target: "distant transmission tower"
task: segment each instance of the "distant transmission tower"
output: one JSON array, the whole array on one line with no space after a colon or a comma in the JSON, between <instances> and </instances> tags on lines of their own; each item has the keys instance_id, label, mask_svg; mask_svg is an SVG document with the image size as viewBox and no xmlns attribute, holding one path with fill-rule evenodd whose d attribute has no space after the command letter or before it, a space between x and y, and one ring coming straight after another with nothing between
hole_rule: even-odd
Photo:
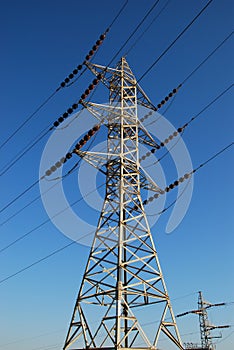
<instances>
[{"instance_id":1,"label":"distant transmission tower","mask_svg":"<svg viewBox=\"0 0 234 350\"><path fill-rule=\"evenodd\" d=\"M211 331L215 329L228 328L231 326L227 325L222 325L218 326L210 324L208 317L208 314L207 309L211 308L212 307L223 306L226 304L224 303L219 303L213 304L204 300L203 296L201 291L199 291L198 302L198 308L197 310L193 310L177 315L177 317L180 317L191 313L199 315L200 330L201 340L201 347L194 346L192 343L188 343L186 347L186 350L197 350L201 349L206 350L215 350L215 346L213 344L212 339L217 338L221 338L222 336L223 335L215 336L211 335Z\"/></svg>"},{"instance_id":2,"label":"distant transmission tower","mask_svg":"<svg viewBox=\"0 0 234 350\"><path fill-rule=\"evenodd\" d=\"M183 349L169 297L141 197L141 190L147 188L157 193L161 191L157 185L140 168L138 144L143 143L155 147L155 141L139 122L137 111L137 104L152 108L151 102L139 86L126 60L122 58L115 69L88 63L88 68L97 76L102 76L101 80L108 88L110 92L108 106L87 102L82 103L103 124L107 127L108 134L107 141L107 153L92 152L77 150L77 154L106 174L106 192L103 206L76 302L63 349L106 349L110 350L119 349Z\"/></svg>"}]
</instances>

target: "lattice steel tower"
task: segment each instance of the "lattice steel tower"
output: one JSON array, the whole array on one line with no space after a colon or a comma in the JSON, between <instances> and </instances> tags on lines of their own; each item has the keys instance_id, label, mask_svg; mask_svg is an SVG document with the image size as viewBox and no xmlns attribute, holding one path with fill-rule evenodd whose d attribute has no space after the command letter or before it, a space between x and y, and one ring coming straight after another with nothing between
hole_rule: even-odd
<instances>
[{"instance_id":1,"label":"lattice steel tower","mask_svg":"<svg viewBox=\"0 0 234 350\"><path fill-rule=\"evenodd\" d=\"M139 142L155 146L155 142L139 121L137 113L137 104L152 107L151 102L139 86L125 59L122 58L115 69L88 63L88 68L96 75L102 75L102 81L108 88L110 92L108 106L87 102L83 103L108 130L107 154L77 150L77 154L99 169L105 167L106 181L106 189L104 202L75 306L63 349L172 349L183 349L167 290L141 197L141 189L147 187L156 192L160 192L159 187L143 172L140 166L138 147Z\"/></svg>"}]
</instances>

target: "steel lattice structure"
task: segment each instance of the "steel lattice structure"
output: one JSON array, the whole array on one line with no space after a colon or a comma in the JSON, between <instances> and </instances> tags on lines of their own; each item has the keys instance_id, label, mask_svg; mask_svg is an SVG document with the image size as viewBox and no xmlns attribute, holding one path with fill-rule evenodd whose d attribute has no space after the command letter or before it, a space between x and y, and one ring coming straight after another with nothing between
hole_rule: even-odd
<instances>
[{"instance_id":1,"label":"steel lattice structure","mask_svg":"<svg viewBox=\"0 0 234 350\"><path fill-rule=\"evenodd\" d=\"M95 349L159 349L158 343L163 335L169 347L160 346L160 350L172 348L183 349L172 308L147 219L141 197L141 190L147 186L156 192L160 192L159 187L140 169L138 143L142 142L155 145L155 142L140 123L137 114L137 104L151 107L151 102L139 86L125 58L122 58L115 69L100 66L88 63L88 67L95 75L102 74L102 82L110 89L109 106L87 103L83 103L108 129L107 154L77 151L77 154L99 169L105 167L106 181L106 190L104 202L75 306L63 349ZM153 311L159 307L160 312ZM151 321L145 324L146 319Z\"/></svg>"}]
</instances>

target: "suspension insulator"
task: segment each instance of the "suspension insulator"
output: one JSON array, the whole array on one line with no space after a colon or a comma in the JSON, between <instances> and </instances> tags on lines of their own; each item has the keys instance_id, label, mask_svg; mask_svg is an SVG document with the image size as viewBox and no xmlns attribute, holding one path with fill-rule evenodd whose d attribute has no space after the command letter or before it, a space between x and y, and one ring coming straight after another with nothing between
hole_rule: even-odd
<instances>
[{"instance_id":1,"label":"suspension insulator","mask_svg":"<svg viewBox=\"0 0 234 350\"><path fill-rule=\"evenodd\" d=\"M93 81L93 84L96 85L98 84L98 79L95 78Z\"/></svg>"},{"instance_id":2,"label":"suspension insulator","mask_svg":"<svg viewBox=\"0 0 234 350\"><path fill-rule=\"evenodd\" d=\"M73 108L71 107L66 111L70 114L74 113L73 112Z\"/></svg>"},{"instance_id":3,"label":"suspension insulator","mask_svg":"<svg viewBox=\"0 0 234 350\"><path fill-rule=\"evenodd\" d=\"M94 84L90 84L88 89L91 90L95 89L94 88Z\"/></svg>"},{"instance_id":4,"label":"suspension insulator","mask_svg":"<svg viewBox=\"0 0 234 350\"><path fill-rule=\"evenodd\" d=\"M143 203L143 205L146 205L147 204L147 200L144 200Z\"/></svg>"},{"instance_id":5,"label":"suspension insulator","mask_svg":"<svg viewBox=\"0 0 234 350\"><path fill-rule=\"evenodd\" d=\"M166 101L164 99L163 101L162 99L161 104L164 105Z\"/></svg>"},{"instance_id":6,"label":"suspension insulator","mask_svg":"<svg viewBox=\"0 0 234 350\"><path fill-rule=\"evenodd\" d=\"M165 190L167 192L169 192L170 188L169 190L169 187L166 187Z\"/></svg>"},{"instance_id":7,"label":"suspension insulator","mask_svg":"<svg viewBox=\"0 0 234 350\"><path fill-rule=\"evenodd\" d=\"M178 133L176 130L173 134L174 138L175 137L179 134Z\"/></svg>"},{"instance_id":8,"label":"suspension insulator","mask_svg":"<svg viewBox=\"0 0 234 350\"><path fill-rule=\"evenodd\" d=\"M169 97L167 95L165 98L165 101L168 101L169 99Z\"/></svg>"},{"instance_id":9,"label":"suspension insulator","mask_svg":"<svg viewBox=\"0 0 234 350\"><path fill-rule=\"evenodd\" d=\"M102 79L102 74L100 72L97 76L97 79L100 80Z\"/></svg>"},{"instance_id":10,"label":"suspension insulator","mask_svg":"<svg viewBox=\"0 0 234 350\"><path fill-rule=\"evenodd\" d=\"M60 160L60 161L63 165L66 161L66 158L64 157L63 156Z\"/></svg>"},{"instance_id":11,"label":"suspension insulator","mask_svg":"<svg viewBox=\"0 0 234 350\"><path fill-rule=\"evenodd\" d=\"M174 181L174 186L178 186L179 185L179 181L177 180Z\"/></svg>"},{"instance_id":12,"label":"suspension insulator","mask_svg":"<svg viewBox=\"0 0 234 350\"><path fill-rule=\"evenodd\" d=\"M63 81L60 85L61 87L65 87L66 83Z\"/></svg>"},{"instance_id":13,"label":"suspension insulator","mask_svg":"<svg viewBox=\"0 0 234 350\"><path fill-rule=\"evenodd\" d=\"M67 83L71 80L68 78L69 77L65 78L65 83Z\"/></svg>"},{"instance_id":14,"label":"suspension insulator","mask_svg":"<svg viewBox=\"0 0 234 350\"><path fill-rule=\"evenodd\" d=\"M164 141L164 144L166 144L170 141L169 140L167 137Z\"/></svg>"},{"instance_id":15,"label":"suspension insulator","mask_svg":"<svg viewBox=\"0 0 234 350\"><path fill-rule=\"evenodd\" d=\"M169 96L170 99L173 95L173 93L169 93L168 97Z\"/></svg>"},{"instance_id":16,"label":"suspension insulator","mask_svg":"<svg viewBox=\"0 0 234 350\"><path fill-rule=\"evenodd\" d=\"M156 149L154 147L152 150L151 148L151 153L155 153L156 151Z\"/></svg>"},{"instance_id":17,"label":"suspension insulator","mask_svg":"<svg viewBox=\"0 0 234 350\"><path fill-rule=\"evenodd\" d=\"M90 59L90 55L86 55L86 60L88 61Z\"/></svg>"},{"instance_id":18,"label":"suspension insulator","mask_svg":"<svg viewBox=\"0 0 234 350\"><path fill-rule=\"evenodd\" d=\"M103 34L101 34L99 38L100 40L104 40L105 39L105 35Z\"/></svg>"},{"instance_id":19,"label":"suspension insulator","mask_svg":"<svg viewBox=\"0 0 234 350\"><path fill-rule=\"evenodd\" d=\"M86 95L89 95L90 92L89 89L86 89L85 92Z\"/></svg>"},{"instance_id":20,"label":"suspension insulator","mask_svg":"<svg viewBox=\"0 0 234 350\"><path fill-rule=\"evenodd\" d=\"M77 68L77 70L81 70L82 69L82 65L78 65Z\"/></svg>"},{"instance_id":21,"label":"suspension insulator","mask_svg":"<svg viewBox=\"0 0 234 350\"><path fill-rule=\"evenodd\" d=\"M174 187L174 184L170 184L169 187L171 189L175 188Z\"/></svg>"},{"instance_id":22,"label":"suspension insulator","mask_svg":"<svg viewBox=\"0 0 234 350\"><path fill-rule=\"evenodd\" d=\"M140 158L143 160L145 160L146 156L144 155Z\"/></svg>"},{"instance_id":23,"label":"suspension insulator","mask_svg":"<svg viewBox=\"0 0 234 350\"><path fill-rule=\"evenodd\" d=\"M172 91L174 95L177 91L176 87L175 89L172 90L174 91Z\"/></svg>"},{"instance_id":24,"label":"suspension insulator","mask_svg":"<svg viewBox=\"0 0 234 350\"><path fill-rule=\"evenodd\" d=\"M78 104L76 103L72 105L72 109L74 110L78 108Z\"/></svg>"},{"instance_id":25,"label":"suspension insulator","mask_svg":"<svg viewBox=\"0 0 234 350\"><path fill-rule=\"evenodd\" d=\"M56 121L52 124L56 127L59 126L59 122L57 121Z\"/></svg>"},{"instance_id":26,"label":"suspension insulator","mask_svg":"<svg viewBox=\"0 0 234 350\"><path fill-rule=\"evenodd\" d=\"M152 202L154 198L152 196L148 198L148 202Z\"/></svg>"},{"instance_id":27,"label":"suspension insulator","mask_svg":"<svg viewBox=\"0 0 234 350\"><path fill-rule=\"evenodd\" d=\"M189 172L188 174L187 172L184 176L185 179L188 179L190 176Z\"/></svg>"},{"instance_id":28,"label":"suspension insulator","mask_svg":"<svg viewBox=\"0 0 234 350\"><path fill-rule=\"evenodd\" d=\"M96 41L96 46L100 46L102 43L102 39L101 41L100 39Z\"/></svg>"},{"instance_id":29,"label":"suspension insulator","mask_svg":"<svg viewBox=\"0 0 234 350\"><path fill-rule=\"evenodd\" d=\"M64 119L63 117L59 117L58 119L59 123L61 123L65 120Z\"/></svg>"},{"instance_id":30,"label":"suspension insulator","mask_svg":"<svg viewBox=\"0 0 234 350\"><path fill-rule=\"evenodd\" d=\"M159 194L155 193L154 196L154 198L158 198L159 196Z\"/></svg>"},{"instance_id":31,"label":"suspension insulator","mask_svg":"<svg viewBox=\"0 0 234 350\"><path fill-rule=\"evenodd\" d=\"M82 147L80 143L77 143L75 146L76 150L78 150Z\"/></svg>"},{"instance_id":32,"label":"suspension insulator","mask_svg":"<svg viewBox=\"0 0 234 350\"><path fill-rule=\"evenodd\" d=\"M96 51L99 45L98 45L96 41L96 46L95 44L92 48L92 51Z\"/></svg>"},{"instance_id":33,"label":"suspension insulator","mask_svg":"<svg viewBox=\"0 0 234 350\"><path fill-rule=\"evenodd\" d=\"M86 97L86 95L84 94L83 95L82 93L81 98L83 101Z\"/></svg>"},{"instance_id":34,"label":"suspension insulator","mask_svg":"<svg viewBox=\"0 0 234 350\"><path fill-rule=\"evenodd\" d=\"M78 74L78 69L74 69L73 72L74 75Z\"/></svg>"},{"instance_id":35,"label":"suspension insulator","mask_svg":"<svg viewBox=\"0 0 234 350\"><path fill-rule=\"evenodd\" d=\"M74 76L72 72L70 75L69 73L69 78L72 79L73 79Z\"/></svg>"},{"instance_id":36,"label":"suspension insulator","mask_svg":"<svg viewBox=\"0 0 234 350\"><path fill-rule=\"evenodd\" d=\"M180 184L181 183L185 180L184 177L180 177L179 180Z\"/></svg>"},{"instance_id":37,"label":"suspension insulator","mask_svg":"<svg viewBox=\"0 0 234 350\"><path fill-rule=\"evenodd\" d=\"M67 118L69 114L66 112L64 113L63 114L63 118Z\"/></svg>"},{"instance_id":38,"label":"suspension insulator","mask_svg":"<svg viewBox=\"0 0 234 350\"><path fill-rule=\"evenodd\" d=\"M159 104L158 103L157 108L161 108L161 104Z\"/></svg>"},{"instance_id":39,"label":"suspension insulator","mask_svg":"<svg viewBox=\"0 0 234 350\"><path fill-rule=\"evenodd\" d=\"M82 147L85 143L84 139L81 139L79 142Z\"/></svg>"},{"instance_id":40,"label":"suspension insulator","mask_svg":"<svg viewBox=\"0 0 234 350\"><path fill-rule=\"evenodd\" d=\"M161 147L164 147L164 143L162 141L160 144Z\"/></svg>"},{"instance_id":41,"label":"suspension insulator","mask_svg":"<svg viewBox=\"0 0 234 350\"><path fill-rule=\"evenodd\" d=\"M173 139L173 135L170 135L169 138L169 140L172 140Z\"/></svg>"},{"instance_id":42,"label":"suspension insulator","mask_svg":"<svg viewBox=\"0 0 234 350\"><path fill-rule=\"evenodd\" d=\"M182 129L181 127L176 130L180 133L183 131L183 127Z\"/></svg>"}]
</instances>

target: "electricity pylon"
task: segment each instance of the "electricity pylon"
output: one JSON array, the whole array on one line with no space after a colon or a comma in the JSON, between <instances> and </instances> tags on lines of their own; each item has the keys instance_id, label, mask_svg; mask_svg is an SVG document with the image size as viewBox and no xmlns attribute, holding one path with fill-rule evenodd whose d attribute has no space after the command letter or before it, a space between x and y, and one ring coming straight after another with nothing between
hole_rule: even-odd
<instances>
[{"instance_id":1,"label":"electricity pylon","mask_svg":"<svg viewBox=\"0 0 234 350\"><path fill-rule=\"evenodd\" d=\"M201 291L199 291L198 300L198 309L189 311L183 313L176 316L179 317L189 314L195 314L199 315L200 332L201 340L201 347L196 347L189 344L186 347L187 350L200 350L198 349L207 350L215 350L215 346L212 341L212 339L216 338L220 338L223 336L221 335L215 336L211 334L211 331L215 329L229 328L231 326L227 325L219 325L219 326L211 324L208 318L208 314L207 309L212 308L210 307L224 306L225 304L224 302L220 303L217 303L213 304L204 300L203 296Z\"/></svg>"},{"instance_id":2,"label":"electricity pylon","mask_svg":"<svg viewBox=\"0 0 234 350\"><path fill-rule=\"evenodd\" d=\"M147 174L143 172L140 166L138 146L139 142L155 146L155 141L139 121L137 113L137 104L152 107L151 102L139 86L125 58L122 58L115 69L88 63L88 68L96 75L102 75L102 82L109 88L109 106L84 102L84 106L107 127L107 154L77 150L77 154L91 164L104 172L106 177L106 189L104 202L78 295L67 335L63 349L98 349L169 349L173 348L183 349L169 297L141 197L142 188L149 188L156 193L162 191Z\"/></svg>"}]
</instances>

